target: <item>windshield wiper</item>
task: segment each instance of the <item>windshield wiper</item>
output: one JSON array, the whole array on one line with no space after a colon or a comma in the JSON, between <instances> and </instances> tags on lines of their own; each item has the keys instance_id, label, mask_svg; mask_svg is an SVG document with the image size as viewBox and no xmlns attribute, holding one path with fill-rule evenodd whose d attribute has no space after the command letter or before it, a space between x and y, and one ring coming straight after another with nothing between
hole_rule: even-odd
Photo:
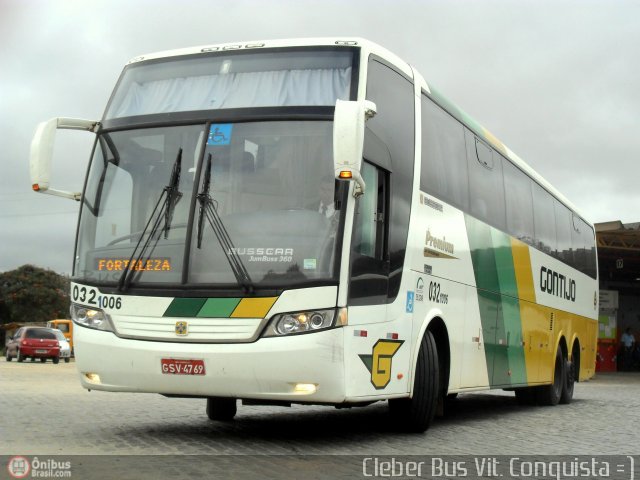
<instances>
[{"instance_id":1,"label":"windshield wiper","mask_svg":"<svg viewBox=\"0 0 640 480\"><path fill-rule=\"evenodd\" d=\"M253 292L253 284L251 278L238 253L217 211L217 205L210 195L211 179L211 169L212 155L209 153L205 170L205 175L202 191L196 196L200 204L198 223L197 242L197 248L201 250L204 227L204 219L206 218L221 246L233 273L237 280L238 284L242 286L246 292Z\"/></svg>"},{"instance_id":2,"label":"windshield wiper","mask_svg":"<svg viewBox=\"0 0 640 480\"><path fill-rule=\"evenodd\" d=\"M173 168L169 184L165 187L164 191L167 195L166 202L165 216L164 235L165 239L167 239L176 205L183 195L178 189L181 172L182 148L180 148L177 155Z\"/></svg>"},{"instance_id":3,"label":"windshield wiper","mask_svg":"<svg viewBox=\"0 0 640 480\"><path fill-rule=\"evenodd\" d=\"M146 224L132 253L128 263L127 263L119 280L118 287L120 291L126 291L129 287L135 274L134 266L138 264L144 256L154 238L157 237L153 246L147 259L148 259L159 239L158 233L164 217L164 224L163 228L165 240L167 238L176 205L182 196L182 194L178 189L181 171L182 152L182 148L180 148L173 166L172 172L170 177L169 184L165 186ZM141 244L146 235L146 240L140 249Z\"/></svg>"}]
</instances>

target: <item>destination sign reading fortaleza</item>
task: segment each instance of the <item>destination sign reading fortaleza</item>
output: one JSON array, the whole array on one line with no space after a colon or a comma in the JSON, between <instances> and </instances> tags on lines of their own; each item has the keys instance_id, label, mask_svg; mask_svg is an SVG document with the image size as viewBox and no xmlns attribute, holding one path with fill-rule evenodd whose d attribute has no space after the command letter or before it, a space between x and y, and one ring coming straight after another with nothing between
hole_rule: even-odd
<instances>
[{"instance_id":1,"label":"destination sign reading fortaleza","mask_svg":"<svg viewBox=\"0 0 640 480\"><path fill-rule=\"evenodd\" d=\"M129 269L133 271L172 271L171 258L152 258L143 260L133 261ZM99 271L122 271L128 268L129 264L132 261L128 258L95 258L95 269Z\"/></svg>"}]
</instances>

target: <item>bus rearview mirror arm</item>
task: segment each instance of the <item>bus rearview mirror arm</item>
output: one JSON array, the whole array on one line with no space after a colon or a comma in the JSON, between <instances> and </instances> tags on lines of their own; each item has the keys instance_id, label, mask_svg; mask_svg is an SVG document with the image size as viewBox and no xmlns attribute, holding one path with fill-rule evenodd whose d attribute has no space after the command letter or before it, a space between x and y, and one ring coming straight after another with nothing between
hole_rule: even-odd
<instances>
[{"instance_id":1,"label":"bus rearview mirror arm","mask_svg":"<svg viewBox=\"0 0 640 480\"><path fill-rule=\"evenodd\" d=\"M81 193L65 191L50 188L51 166L56 133L56 129L65 129L90 131L95 133L99 127L99 122L81 119L67 118L60 117L51 119L38 125L31 144L30 159L30 172L32 187L34 191L71 199L78 201L81 199Z\"/></svg>"},{"instance_id":2,"label":"bus rearview mirror arm","mask_svg":"<svg viewBox=\"0 0 640 480\"><path fill-rule=\"evenodd\" d=\"M356 181L354 196L358 197L365 192L365 183L360 172L362 162L365 122L376 114L376 105L370 101L348 101L336 100L333 130L333 150L335 178L339 180Z\"/></svg>"}]
</instances>

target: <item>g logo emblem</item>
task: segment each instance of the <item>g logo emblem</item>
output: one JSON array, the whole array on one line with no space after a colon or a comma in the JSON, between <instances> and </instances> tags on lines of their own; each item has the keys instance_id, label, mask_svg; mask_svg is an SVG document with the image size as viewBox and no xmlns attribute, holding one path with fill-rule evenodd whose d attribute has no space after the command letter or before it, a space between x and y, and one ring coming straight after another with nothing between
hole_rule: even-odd
<instances>
[{"instance_id":1,"label":"g logo emblem","mask_svg":"<svg viewBox=\"0 0 640 480\"><path fill-rule=\"evenodd\" d=\"M392 358L404 342L403 340L392 340L380 339L374 344L371 355L359 355L362 361L369 371L371 375L371 384L378 390L383 389L389 384L391 377Z\"/></svg>"}]
</instances>

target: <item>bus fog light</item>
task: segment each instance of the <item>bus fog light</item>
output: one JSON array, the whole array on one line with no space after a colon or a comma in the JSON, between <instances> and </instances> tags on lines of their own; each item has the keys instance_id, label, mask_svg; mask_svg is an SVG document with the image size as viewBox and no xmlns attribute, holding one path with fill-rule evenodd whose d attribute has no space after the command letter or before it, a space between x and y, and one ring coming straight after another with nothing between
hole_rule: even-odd
<instances>
[{"instance_id":1,"label":"bus fog light","mask_svg":"<svg viewBox=\"0 0 640 480\"><path fill-rule=\"evenodd\" d=\"M313 384L297 383L294 388L293 393L303 395L308 395L316 393L317 389L317 384Z\"/></svg>"},{"instance_id":2,"label":"bus fog light","mask_svg":"<svg viewBox=\"0 0 640 480\"><path fill-rule=\"evenodd\" d=\"M88 372L84 374L86 380L91 383L96 384L100 384L101 382L100 376L96 373Z\"/></svg>"}]
</instances>

